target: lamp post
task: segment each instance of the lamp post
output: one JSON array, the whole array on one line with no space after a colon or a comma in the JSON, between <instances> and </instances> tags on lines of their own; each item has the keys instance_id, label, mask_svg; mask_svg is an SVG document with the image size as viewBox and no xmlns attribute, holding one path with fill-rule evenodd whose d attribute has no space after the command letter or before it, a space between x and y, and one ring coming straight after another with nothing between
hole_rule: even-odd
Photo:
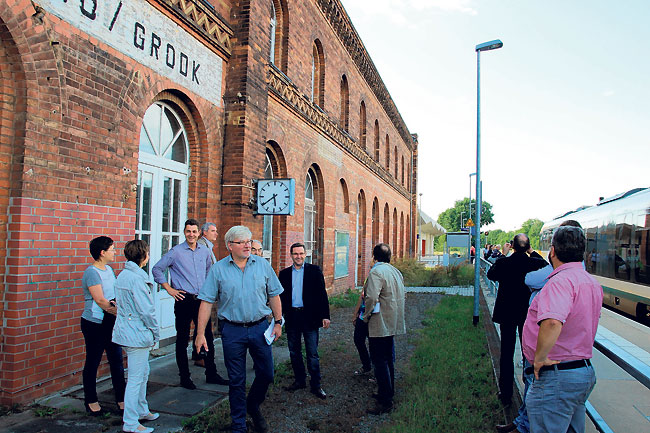
<instances>
[{"instance_id":1,"label":"lamp post","mask_svg":"<svg viewBox=\"0 0 650 433\"><path fill-rule=\"evenodd\" d=\"M492 41L482 43L477 45L475 49L477 56L477 139L476 162L476 220L475 225L477 235L475 241L475 248L477 252L480 250L480 238L481 216L482 199L481 192L481 159L480 136L480 52L487 51L501 48L503 45L502 41L497 39ZM475 260L475 275L474 302L473 323L476 327L479 321L480 266L480 260Z\"/></svg>"}]
</instances>

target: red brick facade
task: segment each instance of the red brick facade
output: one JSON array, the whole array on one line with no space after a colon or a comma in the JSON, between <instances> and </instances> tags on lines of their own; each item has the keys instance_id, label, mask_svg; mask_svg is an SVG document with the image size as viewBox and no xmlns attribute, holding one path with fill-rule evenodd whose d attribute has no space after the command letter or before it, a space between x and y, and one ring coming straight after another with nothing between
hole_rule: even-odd
<instances>
[{"instance_id":1,"label":"red brick facade","mask_svg":"<svg viewBox=\"0 0 650 433\"><path fill-rule=\"evenodd\" d=\"M275 177L296 178L295 215L273 217L272 263L276 271L289 264L288 245L304 238L305 181L308 171L314 175L315 241L313 260L322 266L330 293L341 291L363 281L369 266L373 239L390 243L396 256L413 255L418 137L411 136L339 2L320 0L211 0L212 9L200 0L145 0L204 46L206 51L223 62L219 102L181 84L173 75L156 71L49 11L44 2L25 0L0 0L0 324L0 403L26 402L80 382L85 350L78 322L83 307L81 276L90 259L87 242L102 233L115 239L118 250L135 235L142 118L153 102L162 101L180 117L188 142L187 216L218 223L220 236L235 223L249 226L256 237L262 238L264 217L253 215L251 181L263 177L268 154ZM336 232L349 234L347 274L335 279ZM271 39L269 20L274 11L276 18L274 64L270 64ZM312 58L316 48L317 94L312 103ZM219 257L226 255L222 241L214 249ZM145 35L154 46L156 37L148 27ZM375 156L375 140L380 141L378 160ZM373 218L373 202L379 207Z\"/></svg>"}]
</instances>

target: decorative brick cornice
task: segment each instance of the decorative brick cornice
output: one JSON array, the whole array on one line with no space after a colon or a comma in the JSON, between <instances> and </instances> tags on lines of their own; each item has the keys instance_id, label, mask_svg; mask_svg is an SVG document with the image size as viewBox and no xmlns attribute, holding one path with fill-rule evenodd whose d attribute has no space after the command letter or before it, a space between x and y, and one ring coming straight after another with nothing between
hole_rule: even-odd
<instances>
[{"instance_id":1,"label":"decorative brick cornice","mask_svg":"<svg viewBox=\"0 0 650 433\"><path fill-rule=\"evenodd\" d=\"M302 117L310 124L337 144L345 151L351 155L375 174L406 198L410 198L409 192L382 166L371 158L369 154L363 149L343 130L322 111L319 107L312 103L306 95L300 92L296 86L280 71L272 65L269 68L269 93L290 109Z\"/></svg>"},{"instance_id":2,"label":"decorative brick cornice","mask_svg":"<svg viewBox=\"0 0 650 433\"><path fill-rule=\"evenodd\" d=\"M231 38L235 35L233 31L224 20L220 17L214 11L199 0L155 0L164 7L169 10L202 35L203 35L207 42L211 44L227 57L231 57L232 47Z\"/></svg>"},{"instance_id":3,"label":"decorative brick cornice","mask_svg":"<svg viewBox=\"0 0 650 433\"><path fill-rule=\"evenodd\" d=\"M411 135L407 127L366 49L362 41L340 1L341 0L316 0L316 2L334 30L341 42L347 50L364 78L374 93L397 130L408 147L412 150Z\"/></svg>"}]
</instances>

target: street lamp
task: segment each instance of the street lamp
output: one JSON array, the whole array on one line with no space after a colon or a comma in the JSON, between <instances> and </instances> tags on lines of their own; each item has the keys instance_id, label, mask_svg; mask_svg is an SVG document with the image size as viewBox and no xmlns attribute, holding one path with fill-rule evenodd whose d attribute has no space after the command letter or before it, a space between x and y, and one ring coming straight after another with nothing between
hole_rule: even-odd
<instances>
[{"instance_id":1,"label":"street lamp","mask_svg":"<svg viewBox=\"0 0 650 433\"><path fill-rule=\"evenodd\" d=\"M482 43L477 45L475 49L477 56L477 139L476 162L476 220L475 225L477 235L475 241L475 248L476 252L480 251L480 238L481 216L482 199L481 192L481 179L480 175L481 163L480 132L480 52L502 48L503 44L499 39ZM480 265L480 259L475 260L475 276L474 299L473 323L476 327L479 321ZM478 259L478 254L475 255Z\"/></svg>"}]
</instances>

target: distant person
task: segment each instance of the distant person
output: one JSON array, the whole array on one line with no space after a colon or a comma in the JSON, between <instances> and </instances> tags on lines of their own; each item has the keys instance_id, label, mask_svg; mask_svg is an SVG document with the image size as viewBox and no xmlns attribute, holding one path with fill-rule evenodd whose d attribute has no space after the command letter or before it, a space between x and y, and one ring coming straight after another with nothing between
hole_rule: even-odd
<instances>
[{"instance_id":1,"label":"distant person","mask_svg":"<svg viewBox=\"0 0 650 433\"><path fill-rule=\"evenodd\" d=\"M499 398L504 405L508 405L512 399L514 378L514 364L513 359L517 332L521 335L529 304L530 292L524 282L525 274L531 270L532 257L542 257L531 248L529 240L526 234L520 233L514 237L514 252L511 257L498 258L488 271L487 278L498 282L499 286L493 312L493 321L500 324L501 346L499 384ZM545 265L540 263L540 268Z\"/></svg>"},{"instance_id":2,"label":"distant person","mask_svg":"<svg viewBox=\"0 0 650 433\"><path fill-rule=\"evenodd\" d=\"M118 344L113 343L111 338L117 312L115 301L115 275L109 264L115 261L116 254L113 240L106 236L100 236L91 240L89 247L90 253L94 260L93 264L87 267L82 278L82 286L84 298L84 309L81 316L81 330L83 334L86 348L86 354L83 372L84 404L87 412L93 416L100 416L103 412L98 400L96 388L97 373L104 351L109 363L113 388L115 395L115 401L120 409L124 409L124 394L125 386L122 349Z\"/></svg>"},{"instance_id":3,"label":"distant person","mask_svg":"<svg viewBox=\"0 0 650 433\"><path fill-rule=\"evenodd\" d=\"M370 354L378 387L377 400L376 405L367 411L372 414L381 414L392 410L395 387L394 365L395 359L394 336L406 333L404 310L405 300L405 293L402 273L390 264L391 250L387 244L379 243L373 249L373 266L364 285L364 294L365 311L363 320L368 324Z\"/></svg>"},{"instance_id":4,"label":"distant person","mask_svg":"<svg viewBox=\"0 0 650 433\"><path fill-rule=\"evenodd\" d=\"M364 298L365 294L362 289L353 316L353 320L352 320L354 328L353 340L361 361L361 367L353 372L357 376L369 374L372 370L371 359L366 345L366 341L369 337L368 332L368 324L363 319L365 312L365 307Z\"/></svg>"},{"instance_id":5,"label":"distant person","mask_svg":"<svg viewBox=\"0 0 650 433\"><path fill-rule=\"evenodd\" d=\"M492 245L487 243L484 252L484 258L487 260L491 255L492 249Z\"/></svg>"},{"instance_id":6,"label":"distant person","mask_svg":"<svg viewBox=\"0 0 650 433\"><path fill-rule=\"evenodd\" d=\"M169 250L156 264L152 270L155 282L161 285L175 300L174 309L176 333L176 360L179 371L181 387L192 390L197 388L192 380L188 363L187 350L190 334L190 326L193 321L197 325L200 302L198 295L212 264L210 252L207 248L197 243L199 235L199 223L194 219L188 219L184 225L185 241ZM214 360L214 344L211 321L209 321L205 332L209 349L205 358L205 369L206 383L227 385L229 381L218 374ZM170 282L165 274L168 269Z\"/></svg>"},{"instance_id":7,"label":"distant person","mask_svg":"<svg viewBox=\"0 0 650 433\"><path fill-rule=\"evenodd\" d=\"M223 351L226 366L230 380L229 397L232 432L243 433L247 432L246 419L246 412L250 413L256 432L267 432L268 425L260 410L260 405L264 401L268 387L273 382L274 368L271 345L267 343L264 333L269 326L267 315L272 314L275 321L271 336L273 341L282 335L282 308L279 295L284 290L269 262L250 253L252 233L246 226L233 226L225 233L225 243L230 254L216 263L211 269L201 290L199 297L201 304L199 313L196 345L198 351L202 347L207 350L213 350L206 337L209 329L209 320L213 304L218 303L217 312L221 329ZM255 376L247 397L246 392L246 367L247 351L253 360Z\"/></svg>"},{"instance_id":8,"label":"distant person","mask_svg":"<svg viewBox=\"0 0 650 433\"><path fill-rule=\"evenodd\" d=\"M595 384L596 378L590 359L593 355L593 346L602 306L603 292L601 285L585 271L583 261L586 244L584 231L578 227L564 226L557 229L553 235L548 256L554 270L551 274L548 282L532 302L525 322L522 347L526 359L534 366L529 368L536 375L526 397L527 412L532 432L564 433L565 432L585 432L585 403Z\"/></svg>"},{"instance_id":9,"label":"distant person","mask_svg":"<svg viewBox=\"0 0 650 433\"><path fill-rule=\"evenodd\" d=\"M294 376L294 381L286 390L291 391L306 388L306 374L302 351L302 340L304 339L307 367L310 377L310 392L321 399L326 399L326 394L321 385L321 375L318 351L319 327L327 329L330 325L329 303L323 274L320 267L305 262L305 246L301 243L295 243L289 248L293 265L280 271L279 279L285 291L280 295L285 321L287 340Z\"/></svg>"},{"instance_id":10,"label":"distant person","mask_svg":"<svg viewBox=\"0 0 650 433\"><path fill-rule=\"evenodd\" d=\"M128 378L125 394L125 402L123 418L123 432L151 433L155 429L145 427L140 424L140 420L152 421L159 418L159 414L150 412L146 397L147 383L150 369L149 362L149 352L159 340L159 328L156 316L154 291L147 272L142 269L149 262L149 248L145 240L131 240L124 246L124 254L127 261L123 270L118 277L115 284L116 290L116 301L118 308L118 314L112 337L114 343L122 345L127 353L128 363Z\"/></svg>"},{"instance_id":11,"label":"distant person","mask_svg":"<svg viewBox=\"0 0 650 433\"><path fill-rule=\"evenodd\" d=\"M472 245L470 249L470 262L473 263L474 263L475 258L476 254L476 250L474 246Z\"/></svg>"},{"instance_id":12,"label":"distant person","mask_svg":"<svg viewBox=\"0 0 650 433\"><path fill-rule=\"evenodd\" d=\"M489 260L491 263L495 263L497 259L498 259L504 256L501 252L501 247L500 243L495 245L494 244L490 254Z\"/></svg>"},{"instance_id":13,"label":"distant person","mask_svg":"<svg viewBox=\"0 0 650 433\"><path fill-rule=\"evenodd\" d=\"M259 256L263 256L263 248L261 242L257 240L252 240L251 249L251 254Z\"/></svg>"}]
</instances>

